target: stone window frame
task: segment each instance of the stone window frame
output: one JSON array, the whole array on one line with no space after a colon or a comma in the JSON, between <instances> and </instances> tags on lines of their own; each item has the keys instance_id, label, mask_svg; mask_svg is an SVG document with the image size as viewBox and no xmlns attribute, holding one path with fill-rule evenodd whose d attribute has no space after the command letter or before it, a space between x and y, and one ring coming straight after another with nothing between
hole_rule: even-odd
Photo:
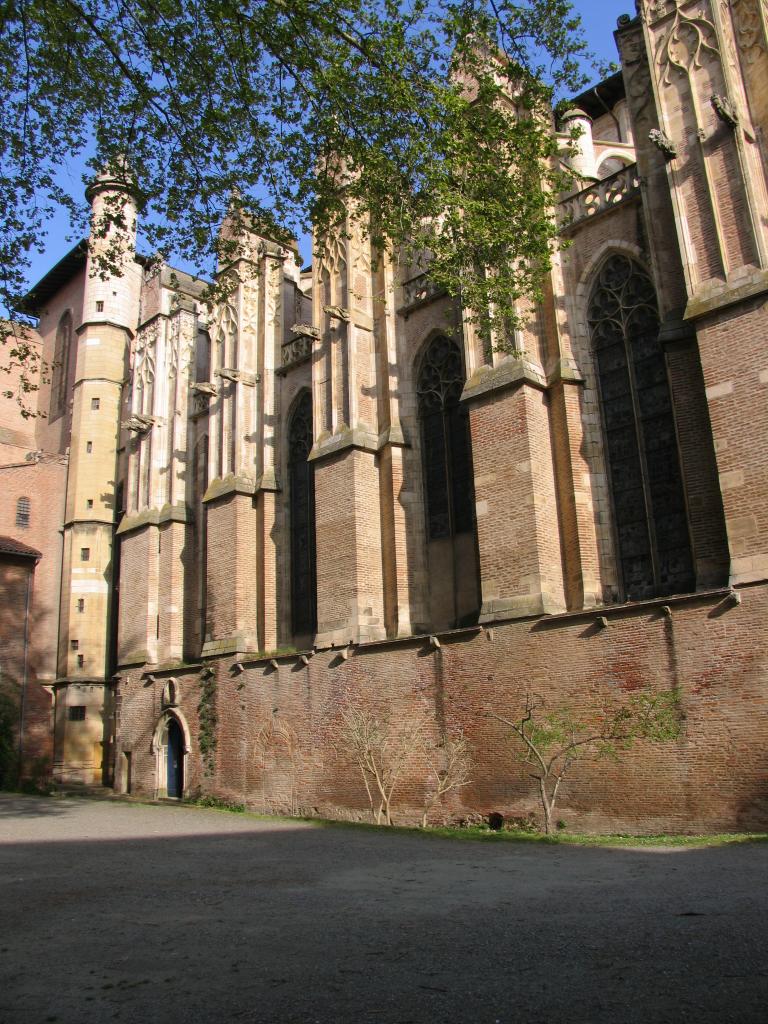
<instances>
[{"instance_id":1,"label":"stone window frame","mask_svg":"<svg viewBox=\"0 0 768 1024\"><path fill-rule=\"evenodd\" d=\"M611 590L607 600L631 600L640 599L626 593L621 568L621 558L608 452L598 371L589 319L589 307L598 278L613 255L621 255L638 265L651 281L658 302L659 290L653 266L640 248L623 240L612 239L606 241L595 251L581 275L576 292L578 315L574 320L574 352L586 383L585 392L591 391L595 411L586 413L585 431L589 461L594 464L593 483L595 487L595 518L600 554L601 569L610 567L612 577L607 581ZM662 589L657 596L663 596L684 591ZM686 501L684 477L681 464L680 473L684 502ZM693 545L690 541L689 553L695 570ZM674 399L670 389L670 397L674 422ZM695 578L691 588L695 589Z\"/></svg>"},{"instance_id":2,"label":"stone window frame","mask_svg":"<svg viewBox=\"0 0 768 1024\"><path fill-rule=\"evenodd\" d=\"M301 386L291 400L285 422L284 436L286 495L285 511L288 525L288 563L287 584L290 633L294 637L315 634L317 630L317 613L316 525L311 540L310 546L311 572L314 578L314 599L310 617L309 628L297 629L302 623L298 621L294 598L295 586L295 571L294 490L292 468L295 464L292 459L293 431L297 416L303 415L302 406L309 402L309 447L306 455L310 453L314 439L314 402L311 388ZM316 517L313 479L310 506L311 523L316 523ZM308 462L309 467L313 467L313 463Z\"/></svg>"},{"instance_id":3,"label":"stone window frame","mask_svg":"<svg viewBox=\"0 0 768 1024\"><path fill-rule=\"evenodd\" d=\"M63 416L67 409L67 396L69 388L69 368L74 330L74 321L71 309L66 309L62 314L57 325L55 343L53 363L51 369L51 384L49 408L49 422L54 422Z\"/></svg>"},{"instance_id":4,"label":"stone window frame","mask_svg":"<svg viewBox=\"0 0 768 1024\"><path fill-rule=\"evenodd\" d=\"M467 409L461 405L461 396L466 380L466 358L463 345L443 331L434 330L430 333L419 348L413 363L413 384L419 439L419 459L424 509L424 525L426 542L448 537L452 538L462 533L476 532L474 509L474 481L472 457L472 443ZM443 529L433 518L436 514L430 508L430 485L426 470L427 449L424 430L424 405L422 398L427 392L422 389L422 378L432 351L442 340L455 348L460 372L451 380L441 378L440 383L443 393L441 398L443 435L448 445L445 458L447 500L446 505L448 520ZM452 474L455 453L447 436L446 387L450 393L448 397L456 401L449 407L463 410L466 420L466 454L468 458L468 471L467 508L462 512L469 520L469 529L457 529L456 514L457 485Z\"/></svg>"}]
</instances>

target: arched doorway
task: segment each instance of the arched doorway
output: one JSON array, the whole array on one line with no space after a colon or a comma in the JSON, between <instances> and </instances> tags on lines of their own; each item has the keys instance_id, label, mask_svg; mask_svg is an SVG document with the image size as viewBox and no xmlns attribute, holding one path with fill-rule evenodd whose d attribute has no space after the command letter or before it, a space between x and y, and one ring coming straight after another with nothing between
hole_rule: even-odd
<instances>
[{"instance_id":1,"label":"arched doorway","mask_svg":"<svg viewBox=\"0 0 768 1024\"><path fill-rule=\"evenodd\" d=\"M189 733L185 722L174 713L166 712L157 725L153 740L153 747L156 759L156 796L180 799L184 797L185 775L185 757L189 747Z\"/></svg>"},{"instance_id":2,"label":"arched doorway","mask_svg":"<svg viewBox=\"0 0 768 1024\"><path fill-rule=\"evenodd\" d=\"M183 795L184 781L184 737L178 721L174 718L170 718L168 722L167 736L166 773L167 797L180 799Z\"/></svg>"}]
</instances>

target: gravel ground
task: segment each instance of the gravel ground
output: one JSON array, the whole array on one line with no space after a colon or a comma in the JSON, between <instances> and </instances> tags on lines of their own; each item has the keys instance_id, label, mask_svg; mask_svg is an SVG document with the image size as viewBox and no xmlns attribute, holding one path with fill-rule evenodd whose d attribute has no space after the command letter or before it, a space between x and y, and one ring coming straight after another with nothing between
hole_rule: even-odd
<instances>
[{"instance_id":1,"label":"gravel ground","mask_svg":"<svg viewBox=\"0 0 768 1024\"><path fill-rule=\"evenodd\" d=\"M209 810L88 800L0 796L0 1023L54 1022L255 1022L517 1024L524 1022L762 1022L768 1019L768 902L765 885L768 843L706 849L605 849L478 843L264 821Z\"/></svg>"}]
</instances>

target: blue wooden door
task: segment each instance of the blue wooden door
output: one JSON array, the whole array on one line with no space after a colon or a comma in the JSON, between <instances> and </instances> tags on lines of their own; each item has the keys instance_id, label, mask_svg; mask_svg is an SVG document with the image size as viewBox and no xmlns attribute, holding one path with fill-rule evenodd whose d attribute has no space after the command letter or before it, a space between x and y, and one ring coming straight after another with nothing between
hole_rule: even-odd
<instances>
[{"instance_id":1,"label":"blue wooden door","mask_svg":"<svg viewBox=\"0 0 768 1024\"><path fill-rule=\"evenodd\" d=\"M183 737L181 728L175 719L170 719L168 726L167 769L167 797L180 798L183 794Z\"/></svg>"}]
</instances>

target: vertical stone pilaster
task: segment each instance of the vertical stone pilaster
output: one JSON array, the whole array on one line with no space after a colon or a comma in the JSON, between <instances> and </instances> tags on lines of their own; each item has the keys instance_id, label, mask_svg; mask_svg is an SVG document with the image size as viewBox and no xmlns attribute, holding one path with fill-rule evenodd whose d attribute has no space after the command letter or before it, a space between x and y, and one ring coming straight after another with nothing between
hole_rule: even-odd
<instances>
[{"instance_id":1,"label":"vertical stone pilaster","mask_svg":"<svg viewBox=\"0 0 768 1024\"><path fill-rule=\"evenodd\" d=\"M379 400L382 387L388 391L389 379L381 380L374 316L385 317L386 295L375 294L370 245L361 226L350 220L345 229L327 239L323 258L317 267L314 288L314 322L321 328L321 343L313 363L313 390L315 441L310 457L315 467L318 643L379 639L386 635L384 581L382 558L382 503L378 451L390 438L381 436L382 410ZM385 527L384 537L392 535Z\"/></svg>"},{"instance_id":2,"label":"vertical stone pilaster","mask_svg":"<svg viewBox=\"0 0 768 1024\"><path fill-rule=\"evenodd\" d=\"M545 383L540 371L519 360L509 360L495 369L469 379L463 396L470 405L482 601L481 622L499 618L559 612L565 610L565 602L558 511Z\"/></svg>"},{"instance_id":3,"label":"vertical stone pilaster","mask_svg":"<svg viewBox=\"0 0 768 1024\"><path fill-rule=\"evenodd\" d=\"M119 528L124 577L121 588L120 660L137 661L143 652L146 662L157 664L180 660L189 651L191 640L185 627L185 593L187 586L187 532L191 519L192 482L188 480L188 405L197 328L197 320L194 297L171 286L169 269L160 267L147 282L147 290L154 300L147 303L151 317L139 330L134 347L132 400L126 424L129 450L127 512ZM136 558L146 559L146 574L134 577Z\"/></svg>"},{"instance_id":4,"label":"vertical stone pilaster","mask_svg":"<svg viewBox=\"0 0 768 1024\"><path fill-rule=\"evenodd\" d=\"M278 645L278 539L276 527L277 495L280 489L277 466L277 451L281 440L278 428L279 414L276 371L281 366L281 349L286 332L294 323L286 324L285 291L286 279L285 262L293 263L293 254L271 243L264 243L262 247L261 273L263 321L263 330L259 340L257 361L260 384L258 467L258 479L256 496L258 565L257 572L258 631L262 650L274 650Z\"/></svg>"},{"instance_id":5,"label":"vertical stone pilaster","mask_svg":"<svg viewBox=\"0 0 768 1024\"><path fill-rule=\"evenodd\" d=\"M768 259L765 169L753 117L762 117L764 99L759 98L765 58L765 13L762 6L738 1L716 5L713 1L667 3L643 3L644 29L660 126L674 146L666 162L688 292L684 317L695 328L730 552L730 579L736 584L765 578L768 573L768 508L763 496L768 485L768 460L760 456L767 423L764 402L756 385L764 358L760 350L764 297L768 289ZM712 548L711 534L699 523L699 550L695 550L698 578L716 574L720 556ZM695 497L710 508L716 497L697 489L701 463L684 467L688 484L693 480ZM685 387L675 375L682 353L670 353L673 386ZM697 509L689 507L689 518L695 527Z\"/></svg>"}]
</instances>

